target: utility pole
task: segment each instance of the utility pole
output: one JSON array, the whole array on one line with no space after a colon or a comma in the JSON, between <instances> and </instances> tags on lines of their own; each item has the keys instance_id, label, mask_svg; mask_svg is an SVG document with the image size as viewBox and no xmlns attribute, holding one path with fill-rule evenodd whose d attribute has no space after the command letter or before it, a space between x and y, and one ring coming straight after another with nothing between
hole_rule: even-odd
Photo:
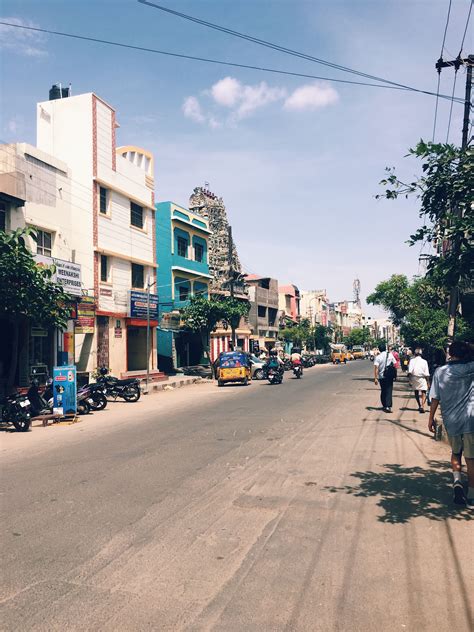
<instances>
[{"instance_id":1,"label":"utility pole","mask_svg":"<svg viewBox=\"0 0 474 632\"><path fill-rule=\"evenodd\" d=\"M457 59L450 61L444 61L441 57L438 61L435 66L439 74L443 68L454 67L456 73L462 64L466 64L467 67L465 92L464 111L461 149L465 149L469 143L468 135L470 114L471 102L472 76L472 68L474 64L474 55L468 55L468 57L463 59L458 55ZM448 307L448 344L453 340L456 329L456 319L459 302L459 280L457 284L451 288ZM454 248L458 246L459 240L456 236L454 239ZM455 212L459 215L463 212L458 208Z\"/></svg>"},{"instance_id":2,"label":"utility pole","mask_svg":"<svg viewBox=\"0 0 474 632\"><path fill-rule=\"evenodd\" d=\"M228 224L228 256L229 276L230 296L233 300L234 296L234 281L233 258L233 246L232 227ZM231 324L231 342L232 350L236 350L236 336L234 327Z\"/></svg>"}]
</instances>

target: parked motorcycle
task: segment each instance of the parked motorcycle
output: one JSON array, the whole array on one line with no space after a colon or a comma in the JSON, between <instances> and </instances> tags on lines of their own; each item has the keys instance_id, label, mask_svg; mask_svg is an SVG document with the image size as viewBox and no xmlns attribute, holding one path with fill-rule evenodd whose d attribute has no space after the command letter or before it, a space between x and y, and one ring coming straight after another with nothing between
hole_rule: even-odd
<instances>
[{"instance_id":1,"label":"parked motorcycle","mask_svg":"<svg viewBox=\"0 0 474 632\"><path fill-rule=\"evenodd\" d=\"M33 378L30 388L27 394L31 404L31 413L33 417L44 415L49 415L53 414L54 399L53 392L53 382L50 377L47 381L44 389L41 393L39 382L37 378ZM77 394L77 412L79 415L90 414L91 406L89 401L90 397L90 393L88 390L84 391L80 389Z\"/></svg>"},{"instance_id":2,"label":"parked motorcycle","mask_svg":"<svg viewBox=\"0 0 474 632\"><path fill-rule=\"evenodd\" d=\"M119 397L128 402L135 402L139 400L141 395L140 382L137 378L132 378L121 380L108 374L108 370L104 367L100 369L100 375L97 380L98 385L99 384L103 386L106 397L110 397L115 400Z\"/></svg>"},{"instance_id":3,"label":"parked motorcycle","mask_svg":"<svg viewBox=\"0 0 474 632\"><path fill-rule=\"evenodd\" d=\"M98 411L105 409L107 405L107 398L105 394L103 385L96 383L91 383L80 388L77 395L78 403L85 400L91 410Z\"/></svg>"},{"instance_id":4,"label":"parked motorcycle","mask_svg":"<svg viewBox=\"0 0 474 632\"><path fill-rule=\"evenodd\" d=\"M267 371L267 378L270 384L281 384L283 379L283 370L274 368L268 368Z\"/></svg>"},{"instance_id":5,"label":"parked motorcycle","mask_svg":"<svg viewBox=\"0 0 474 632\"><path fill-rule=\"evenodd\" d=\"M1 418L2 422L4 423L13 425L18 432L26 432L29 430L31 423L30 402L27 397L18 393L16 393L0 398Z\"/></svg>"}]
</instances>

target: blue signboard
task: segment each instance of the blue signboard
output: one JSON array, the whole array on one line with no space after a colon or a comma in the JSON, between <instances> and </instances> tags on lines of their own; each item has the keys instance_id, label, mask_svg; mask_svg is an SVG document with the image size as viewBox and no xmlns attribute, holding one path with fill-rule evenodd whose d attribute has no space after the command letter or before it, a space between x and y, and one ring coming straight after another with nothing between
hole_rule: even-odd
<instances>
[{"instance_id":1,"label":"blue signboard","mask_svg":"<svg viewBox=\"0 0 474 632\"><path fill-rule=\"evenodd\" d=\"M75 414L77 410L76 391L77 391L76 382L76 366L53 367L53 395L54 397L53 412L62 415Z\"/></svg>"},{"instance_id":2,"label":"blue signboard","mask_svg":"<svg viewBox=\"0 0 474 632\"><path fill-rule=\"evenodd\" d=\"M130 318L147 319L147 292L131 291L130 294ZM150 302L149 306L150 314L150 320L158 320L158 295L154 294L150 294Z\"/></svg>"}]
</instances>

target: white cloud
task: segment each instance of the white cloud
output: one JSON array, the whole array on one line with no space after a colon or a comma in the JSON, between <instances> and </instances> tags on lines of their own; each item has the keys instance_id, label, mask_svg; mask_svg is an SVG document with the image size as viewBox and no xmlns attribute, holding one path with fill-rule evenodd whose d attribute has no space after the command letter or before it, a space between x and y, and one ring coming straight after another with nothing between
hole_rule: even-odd
<instances>
[{"instance_id":1,"label":"white cloud","mask_svg":"<svg viewBox=\"0 0 474 632\"><path fill-rule=\"evenodd\" d=\"M16 28L12 26L0 25L0 48L6 50L30 57L42 57L48 55L44 47L46 36L42 33ZM37 27L38 25L30 21L19 18L11 17L2 17L2 21L21 26Z\"/></svg>"},{"instance_id":2,"label":"white cloud","mask_svg":"<svg viewBox=\"0 0 474 632\"><path fill-rule=\"evenodd\" d=\"M242 84L236 79L228 76L214 84L211 88L211 94L215 102L222 106L231 107L235 105L242 91Z\"/></svg>"},{"instance_id":3,"label":"white cloud","mask_svg":"<svg viewBox=\"0 0 474 632\"><path fill-rule=\"evenodd\" d=\"M315 82L315 83L303 85L296 89L286 100L283 107L287 110L297 111L313 110L331 105L338 101L339 96L335 89L331 86L323 83Z\"/></svg>"},{"instance_id":4,"label":"white cloud","mask_svg":"<svg viewBox=\"0 0 474 632\"><path fill-rule=\"evenodd\" d=\"M285 89L277 87L273 88L269 87L265 82L255 85L244 85L241 93L239 106L234 116L239 120L248 116L256 110L276 101L283 99L287 94Z\"/></svg>"},{"instance_id":5,"label":"white cloud","mask_svg":"<svg viewBox=\"0 0 474 632\"><path fill-rule=\"evenodd\" d=\"M183 104L182 109L185 117L195 121L199 123L203 123L207 120L203 113L199 102L197 98L192 96L186 98Z\"/></svg>"}]
</instances>

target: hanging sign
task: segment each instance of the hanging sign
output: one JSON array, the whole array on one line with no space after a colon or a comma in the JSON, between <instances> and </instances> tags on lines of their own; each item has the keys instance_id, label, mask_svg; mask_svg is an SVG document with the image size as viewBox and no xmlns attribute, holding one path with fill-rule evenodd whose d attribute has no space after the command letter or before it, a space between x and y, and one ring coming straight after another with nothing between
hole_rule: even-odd
<instances>
[{"instance_id":1,"label":"hanging sign","mask_svg":"<svg viewBox=\"0 0 474 632\"><path fill-rule=\"evenodd\" d=\"M130 303L129 314L130 318L147 319L147 292L130 291ZM150 294L149 299L149 306L150 320L158 320L158 294Z\"/></svg>"},{"instance_id":2,"label":"hanging sign","mask_svg":"<svg viewBox=\"0 0 474 632\"><path fill-rule=\"evenodd\" d=\"M76 398L77 394L76 377L76 368L73 364L69 366L57 367L53 367L53 413L61 415L75 414L77 410L77 403Z\"/></svg>"}]
</instances>

